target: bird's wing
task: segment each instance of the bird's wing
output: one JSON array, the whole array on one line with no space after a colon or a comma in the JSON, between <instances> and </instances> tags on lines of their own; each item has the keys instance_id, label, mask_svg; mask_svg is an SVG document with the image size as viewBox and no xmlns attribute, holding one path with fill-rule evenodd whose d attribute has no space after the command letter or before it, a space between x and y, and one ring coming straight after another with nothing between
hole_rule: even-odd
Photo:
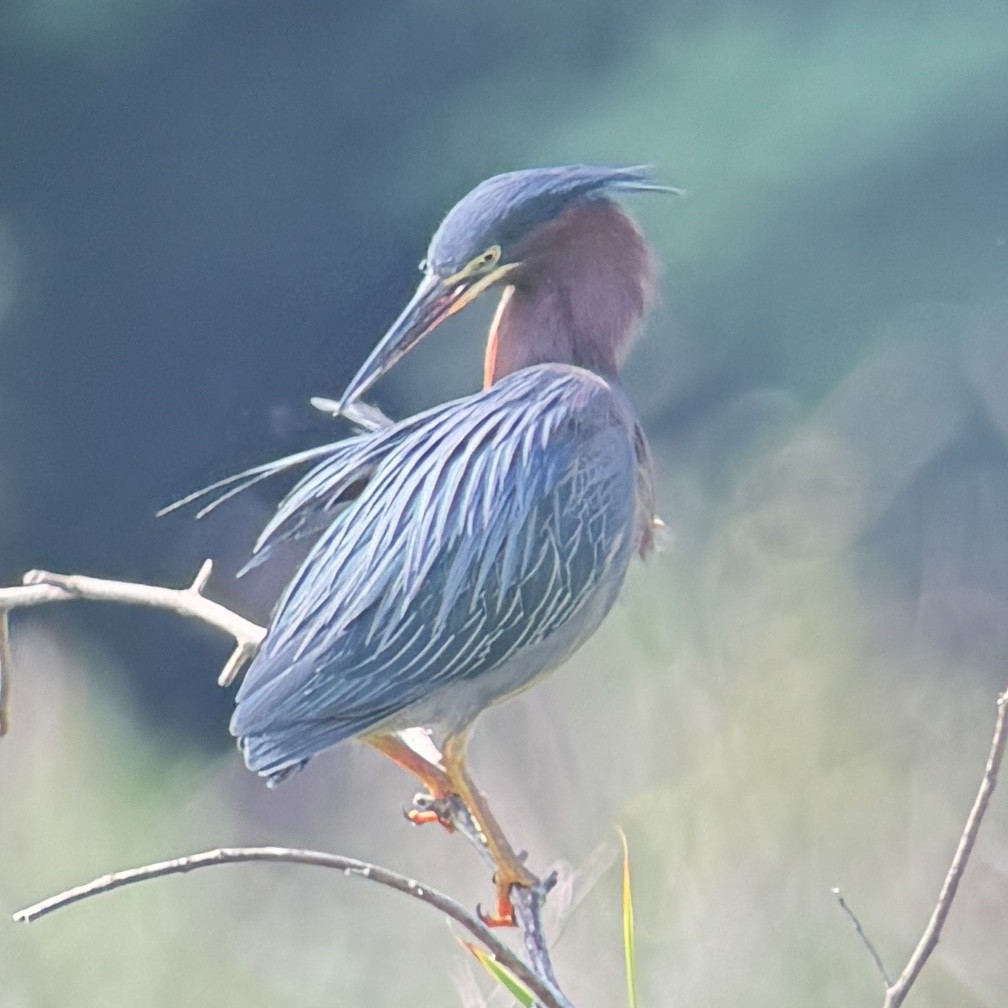
<instances>
[{"instance_id":1,"label":"bird's wing","mask_svg":"<svg viewBox=\"0 0 1008 1008\"><path fill-rule=\"evenodd\" d=\"M277 607L262 648L239 691L231 730L237 735L270 737L276 744L255 770L284 754L288 764L380 722L446 684L479 676L567 625L603 582L618 585L637 540L635 426L621 395L596 376L576 368L546 364L512 374L486 392L450 403L376 434L367 454L370 468L358 495L319 539ZM323 462L294 489L264 534L264 544L319 501L338 499L335 489L348 486L346 468ZM298 725L331 721L326 743L298 752Z\"/></svg>"}]
</instances>

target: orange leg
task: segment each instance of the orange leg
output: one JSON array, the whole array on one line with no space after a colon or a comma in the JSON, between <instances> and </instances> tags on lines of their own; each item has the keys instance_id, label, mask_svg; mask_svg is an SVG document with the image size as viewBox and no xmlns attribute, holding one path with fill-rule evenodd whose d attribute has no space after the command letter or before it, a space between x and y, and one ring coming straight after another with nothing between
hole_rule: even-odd
<instances>
[{"instance_id":1,"label":"orange leg","mask_svg":"<svg viewBox=\"0 0 1008 1008\"><path fill-rule=\"evenodd\" d=\"M478 788L468 772L465 756L468 732L447 737L444 743L443 761L451 792L458 796L475 819L495 866L494 880L496 888L496 910L493 916L483 916L484 922L491 926L514 926L513 909L509 895L512 885L532 887L540 881L525 867L522 858L516 854L490 810L487 800Z\"/></svg>"},{"instance_id":2,"label":"orange leg","mask_svg":"<svg viewBox=\"0 0 1008 1008\"><path fill-rule=\"evenodd\" d=\"M377 733L363 737L366 742L419 779L428 790L432 799L439 800L454 795L460 799L476 825L495 865L494 880L496 891L496 903L494 915L480 915L488 926L514 926L513 909L509 894L512 886L532 887L540 882L525 866L521 857L514 851L490 810L487 800L469 774L465 756L468 731L444 739L443 766L431 762L420 755L395 734ZM413 808L406 815L414 825L440 821L449 831L453 827L434 810L421 811Z\"/></svg>"},{"instance_id":3,"label":"orange leg","mask_svg":"<svg viewBox=\"0 0 1008 1008\"><path fill-rule=\"evenodd\" d=\"M443 799L452 792L452 786L448 776L442 767L427 760L409 746L396 734L377 733L364 737L366 742L404 769L416 776L424 785L433 799ZM412 809L406 813L407 818L416 825L442 821L434 810L422 811ZM441 822L450 829L450 825Z\"/></svg>"}]
</instances>

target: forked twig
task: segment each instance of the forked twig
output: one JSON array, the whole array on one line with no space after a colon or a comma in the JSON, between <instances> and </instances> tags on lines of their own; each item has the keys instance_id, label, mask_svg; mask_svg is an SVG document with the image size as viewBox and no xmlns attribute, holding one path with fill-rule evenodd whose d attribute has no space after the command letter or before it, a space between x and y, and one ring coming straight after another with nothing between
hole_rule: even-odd
<instances>
[{"instance_id":1,"label":"forked twig","mask_svg":"<svg viewBox=\"0 0 1008 1008\"><path fill-rule=\"evenodd\" d=\"M900 1008L934 950L937 946L964 872L974 847L979 830L994 791L1008 738L1008 689L997 698L997 714L989 754L979 788L929 920L916 946L899 976L893 982L889 977L877 951L865 932L858 918L847 904L838 889L832 889L841 907L851 920L862 942L872 958L884 981L885 993L883 1008Z\"/></svg>"},{"instance_id":2,"label":"forked twig","mask_svg":"<svg viewBox=\"0 0 1008 1008\"><path fill-rule=\"evenodd\" d=\"M13 609L33 607L41 604L77 600L101 601L160 609L201 622L234 637L236 647L218 681L222 686L230 684L243 666L254 656L265 633L263 627L248 620L226 607L205 597L202 593L212 573L212 562L208 558L201 566L192 584L185 588L177 589L77 575L66 575L38 570L29 571L23 576L23 586L0 588L0 613L6 614ZM1 683L8 685L0 690L0 726L5 724L9 715L5 704L11 675L9 649L2 648L4 640L0 638Z\"/></svg>"},{"instance_id":3,"label":"forked twig","mask_svg":"<svg viewBox=\"0 0 1008 1008\"><path fill-rule=\"evenodd\" d=\"M900 975L887 989L883 1008L898 1008L903 1002L939 941L963 874L975 844L979 829L994 791L1008 736L1008 689L997 698L997 715L989 754L976 798L971 809L948 871L944 880L931 916L917 945Z\"/></svg>"}]
</instances>

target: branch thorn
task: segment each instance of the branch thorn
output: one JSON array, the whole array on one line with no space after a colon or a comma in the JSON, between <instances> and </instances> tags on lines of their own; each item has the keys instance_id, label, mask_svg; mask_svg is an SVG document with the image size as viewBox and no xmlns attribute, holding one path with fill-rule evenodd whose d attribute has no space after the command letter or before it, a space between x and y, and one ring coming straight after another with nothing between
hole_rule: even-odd
<instances>
[{"instance_id":1,"label":"branch thorn","mask_svg":"<svg viewBox=\"0 0 1008 1008\"><path fill-rule=\"evenodd\" d=\"M213 568L213 559L207 558L200 567L189 589L192 592L198 595L202 594L211 576Z\"/></svg>"}]
</instances>

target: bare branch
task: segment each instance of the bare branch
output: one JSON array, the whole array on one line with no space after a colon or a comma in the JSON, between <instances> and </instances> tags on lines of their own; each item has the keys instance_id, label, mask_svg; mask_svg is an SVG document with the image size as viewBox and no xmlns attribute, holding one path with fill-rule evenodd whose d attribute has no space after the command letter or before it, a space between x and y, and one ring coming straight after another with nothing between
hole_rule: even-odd
<instances>
[{"instance_id":1,"label":"bare branch","mask_svg":"<svg viewBox=\"0 0 1008 1008\"><path fill-rule=\"evenodd\" d=\"M254 847L250 848L222 848L108 874L86 884L65 891L15 913L14 921L29 922L77 902L128 885L167 875L180 874L205 867L254 861L265 861L316 866L339 870L345 875L366 879L403 893L435 908L456 921L485 946L496 960L524 983L545 1008L569 1008L568 1002L561 998L488 928L476 917L447 895L389 869L355 859L323 852L276 847Z\"/></svg>"},{"instance_id":2,"label":"bare branch","mask_svg":"<svg viewBox=\"0 0 1008 1008\"><path fill-rule=\"evenodd\" d=\"M218 680L221 686L229 685L244 665L253 658L265 633L264 628L242 617L230 609L202 596L212 572L212 561L208 559L201 566L191 585L183 590L75 575L69 575L33 570L24 575L23 586L0 588L0 736L6 733L9 723L9 699L11 668L7 615L12 609L32 607L47 603L80 600L102 601L160 609L204 623L233 637L237 646Z\"/></svg>"},{"instance_id":3,"label":"bare branch","mask_svg":"<svg viewBox=\"0 0 1008 1008\"><path fill-rule=\"evenodd\" d=\"M929 921L905 968L895 982L887 990L883 1008L899 1008L940 940L942 930L955 897L961 879L974 846L979 829L995 787L1008 736L1008 689L997 699L997 716L989 755L979 789Z\"/></svg>"},{"instance_id":4,"label":"bare branch","mask_svg":"<svg viewBox=\"0 0 1008 1008\"><path fill-rule=\"evenodd\" d=\"M258 646L265 633L264 628L245 619L226 607L204 597L201 591L210 575L205 562L194 583L185 589L176 589L76 575L66 575L36 570L24 574L24 587L0 588L0 609L7 611L52 602L63 602L77 599L103 601L161 609L184 617L198 620L234 637L237 643L252 647Z\"/></svg>"}]
</instances>

